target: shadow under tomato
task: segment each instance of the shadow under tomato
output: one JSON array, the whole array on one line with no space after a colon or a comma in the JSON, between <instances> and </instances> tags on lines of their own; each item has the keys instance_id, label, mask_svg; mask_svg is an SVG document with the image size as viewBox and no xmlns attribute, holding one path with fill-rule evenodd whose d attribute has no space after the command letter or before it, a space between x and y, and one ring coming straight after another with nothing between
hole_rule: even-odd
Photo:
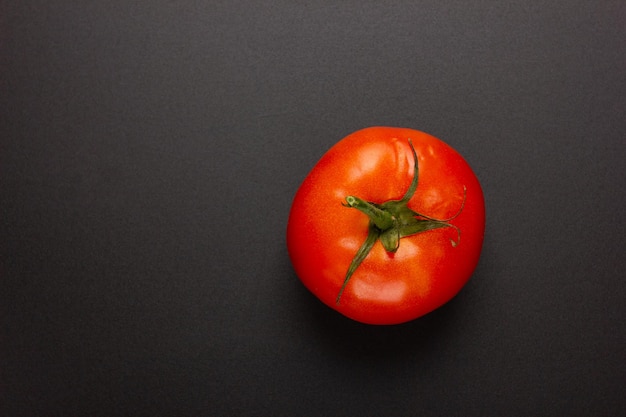
<instances>
[{"instance_id":1,"label":"shadow under tomato","mask_svg":"<svg viewBox=\"0 0 626 417\"><path fill-rule=\"evenodd\" d=\"M458 303L457 297L438 309L424 316L406 323L395 325L369 325L357 322L344 316L325 305L302 286L300 297L301 312L305 317L299 318L306 321L309 328L313 330L315 339L319 348L324 350L327 355L359 361L385 360L400 361L428 352L436 350L443 345L459 323L458 317L462 303Z\"/></svg>"}]
</instances>

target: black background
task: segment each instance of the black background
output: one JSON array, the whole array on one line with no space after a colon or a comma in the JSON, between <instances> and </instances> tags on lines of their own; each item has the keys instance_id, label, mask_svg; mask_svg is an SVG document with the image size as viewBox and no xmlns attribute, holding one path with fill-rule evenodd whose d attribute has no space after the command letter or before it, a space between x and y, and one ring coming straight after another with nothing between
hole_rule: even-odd
<instances>
[{"instance_id":1,"label":"black background","mask_svg":"<svg viewBox=\"0 0 626 417\"><path fill-rule=\"evenodd\" d=\"M625 250L626 8L622 1L239 1L115 1L9 0L0 2L0 174L1 254L0 414L9 416L626 416ZM284 235L292 196L308 171L329 147L352 131L372 125L390 125L421 129L446 141L463 154L483 183L488 217L483 256L471 281L451 303L415 322L389 327L366 326L349 320L323 306L296 280L287 255Z\"/></svg>"}]
</instances>

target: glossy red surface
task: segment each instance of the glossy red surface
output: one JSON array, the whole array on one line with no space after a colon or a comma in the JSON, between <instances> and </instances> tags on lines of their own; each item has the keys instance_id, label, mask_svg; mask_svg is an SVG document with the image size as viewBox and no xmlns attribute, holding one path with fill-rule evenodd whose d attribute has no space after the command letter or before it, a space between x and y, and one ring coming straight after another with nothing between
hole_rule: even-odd
<instances>
[{"instance_id":1,"label":"glossy red surface","mask_svg":"<svg viewBox=\"0 0 626 417\"><path fill-rule=\"evenodd\" d=\"M415 130L385 127L374 127L358 131L341 140L327 152L309 174L294 198L287 233L288 248L296 272L306 287L330 307L355 320L372 324L396 324L422 316L449 301L468 281L477 264L482 246L485 223L484 197L479 182L470 167L454 149L435 137ZM407 205L413 210L430 217L444 219L453 217L463 205L462 213L451 222L461 230L461 241L456 247L451 243L457 239L457 232L452 226L428 231L401 239L397 252L389 253L378 241L352 276L337 304L336 299L346 275L346 271L368 232L368 217L359 211L341 205L349 194L374 203L401 199L411 183L414 172L413 156L409 144L410 138L418 155L419 177L417 191ZM467 191L464 203L464 186Z\"/></svg>"}]
</instances>

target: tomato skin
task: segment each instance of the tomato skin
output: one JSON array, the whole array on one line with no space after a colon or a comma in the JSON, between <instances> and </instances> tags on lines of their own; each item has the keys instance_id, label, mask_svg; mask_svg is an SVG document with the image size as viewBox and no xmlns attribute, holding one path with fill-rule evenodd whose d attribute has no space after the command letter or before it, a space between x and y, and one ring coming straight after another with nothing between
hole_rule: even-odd
<instances>
[{"instance_id":1,"label":"tomato skin","mask_svg":"<svg viewBox=\"0 0 626 417\"><path fill-rule=\"evenodd\" d=\"M477 265L482 247L485 224L485 210L483 193L478 180L469 165L453 148L431 135L411 129L388 127L370 127L350 134L332 147L319 161L305 179L294 197L287 228L287 246L294 269L302 283L326 305L357 321L370 324L397 324L412 320L430 312L452 299L468 281ZM420 214L439 219L447 219L462 211L450 222L462 232L457 246L451 244L458 239L456 228L445 227L402 238L396 253L387 252L378 241L351 277L337 303L337 298L345 279L347 270L357 251L368 235L369 218L356 209L343 206L346 196L352 195L377 204L390 200L401 200L409 187L414 175L414 163L409 138L418 156L418 183L416 191L407 206Z\"/></svg>"}]
</instances>

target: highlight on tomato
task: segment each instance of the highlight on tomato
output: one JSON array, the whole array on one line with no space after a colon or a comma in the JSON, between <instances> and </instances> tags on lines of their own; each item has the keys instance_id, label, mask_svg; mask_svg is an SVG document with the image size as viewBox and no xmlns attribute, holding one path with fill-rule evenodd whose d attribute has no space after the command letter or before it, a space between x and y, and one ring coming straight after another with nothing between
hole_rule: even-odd
<instances>
[{"instance_id":1,"label":"highlight on tomato","mask_svg":"<svg viewBox=\"0 0 626 417\"><path fill-rule=\"evenodd\" d=\"M476 268L481 252L485 227L485 207L483 193L476 175L460 154L444 142L426 133L411 129L391 127L370 127L350 134L327 151L306 177L294 197L287 226L287 247L295 272L304 285L327 306L352 319L366 324L398 324L418 318L442 306L454 297L468 281Z\"/></svg>"}]
</instances>

